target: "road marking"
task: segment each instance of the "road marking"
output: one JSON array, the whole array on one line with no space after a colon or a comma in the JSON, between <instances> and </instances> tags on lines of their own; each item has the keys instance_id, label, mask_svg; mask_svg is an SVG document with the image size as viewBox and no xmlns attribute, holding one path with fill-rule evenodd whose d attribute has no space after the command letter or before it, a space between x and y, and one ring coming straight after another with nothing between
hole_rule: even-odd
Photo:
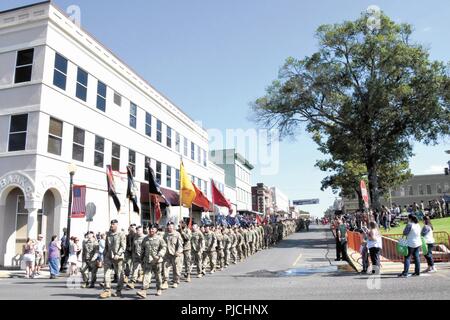
<instances>
[{"instance_id":1,"label":"road marking","mask_svg":"<svg viewBox=\"0 0 450 320\"><path fill-rule=\"evenodd\" d=\"M300 254L293 264L294 268L295 267L301 258L302 256L302 254Z\"/></svg>"}]
</instances>

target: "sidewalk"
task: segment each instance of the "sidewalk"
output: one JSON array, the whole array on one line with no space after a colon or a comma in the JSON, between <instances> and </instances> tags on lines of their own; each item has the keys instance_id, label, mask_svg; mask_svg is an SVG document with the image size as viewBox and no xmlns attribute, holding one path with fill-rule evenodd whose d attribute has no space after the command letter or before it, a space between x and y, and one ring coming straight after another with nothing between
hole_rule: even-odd
<instances>
[{"instance_id":1,"label":"sidewalk","mask_svg":"<svg viewBox=\"0 0 450 320\"><path fill-rule=\"evenodd\" d=\"M381 273L385 273L400 274L403 270L403 263L399 262L386 261L382 259L381 264ZM361 264L362 258L360 253L348 248L348 255L351 261L356 268L358 272L362 272L362 266ZM438 271L443 269L450 270L450 263L436 263L436 267ZM425 263L421 263L421 270L424 270L429 266ZM414 268L414 263L412 262L410 266L410 272L413 272Z\"/></svg>"}]
</instances>

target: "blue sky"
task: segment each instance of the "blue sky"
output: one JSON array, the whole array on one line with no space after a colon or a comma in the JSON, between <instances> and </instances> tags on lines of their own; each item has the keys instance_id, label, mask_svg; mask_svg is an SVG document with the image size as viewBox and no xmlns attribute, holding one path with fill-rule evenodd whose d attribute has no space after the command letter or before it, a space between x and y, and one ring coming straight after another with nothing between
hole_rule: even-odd
<instances>
[{"instance_id":1,"label":"blue sky","mask_svg":"<svg viewBox=\"0 0 450 320\"><path fill-rule=\"evenodd\" d=\"M303 57L314 52L318 46L313 34L319 25L357 18L369 5L376 5L397 22L409 22L415 26L414 39L427 46L433 59L450 61L450 43L448 39L450 2L446 0L429 2L421 1L361 1L239 0L218 1L214 0L134 0L130 1L82 0L55 0L54 3L64 10L70 5L78 5L81 9L81 25L193 118L202 122L205 128L252 128L256 125L249 120L249 102L264 94L264 90L277 75L278 70L288 56ZM253 183L264 182L269 185L276 185L292 199L320 198L321 205L301 207L319 216L333 203L335 196L330 191L320 192L320 182L325 175L314 167L315 161L324 157L305 133L301 132L296 141L284 141L280 148L280 170L277 175L261 176L258 165L252 178ZM443 152L450 149L448 138L435 147L427 147L416 143L415 156L411 160L411 167L414 174L441 173L450 157ZM28 0L1 0L0 10L7 9L32 3Z\"/></svg>"}]
</instances>

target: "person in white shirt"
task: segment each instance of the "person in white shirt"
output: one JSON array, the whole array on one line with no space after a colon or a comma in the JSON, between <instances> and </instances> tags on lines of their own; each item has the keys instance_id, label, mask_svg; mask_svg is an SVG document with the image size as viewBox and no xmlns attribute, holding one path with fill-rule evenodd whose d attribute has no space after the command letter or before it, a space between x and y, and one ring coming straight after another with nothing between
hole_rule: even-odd
<instances>
[{"instance_id":1,"label":"person in white shirt","mask_svg":"<svg viewBox=\"0 0 450 320\"><path fill-rule=\"evenodd\" d=\"M432 226L430 217L426 216L424 219L425 226L422 229L421 234L424 238L428 248L428 251L425 257L427 261L428 267L424 272L428 272L433 273L437 271L434 265L434 263L432 255L432 251L435 242L433 234L433 226Z\"/></svg>"},{"instance_id":2,"label":"person in white shirt","mask_svg":"<svg viewBox=\"0 0 450 320\"><path fill-rule=\"evenodd\" d=\"M46 245L42 234L38 234L38 240L35 245L35 253L36 257L35 262L35 275L40 275L40 271L41 267L45 264L45 259Z\"/></svg>"},{"instance_id":3,"label":"person in white shirt","mask_svg":"<svg viewBox=\"0 0 450 320\"><path fill-rule=\"evenodd\" d=\"M380 254L382 247L382 239L381 234L375 222L371 221L369 224L369 229L367 243L367 247L368 247L372 264L372 274L379 273L381 265L380 264Z\"/></svg>"},{"instance_id":4,"label":"person in white shirt","mask_svg":"<svg viewBox=\"0 0 450 320\"><path fill-rule=\"evenodd\" d=\"M418 218L413 214L408 215L408 224L403 231L403 235L407 236L408 248L408 254L405 258L404 265L404 271L398 277L405 277L405 278L410 276L409 271L411 256L414 256L415 270L413 276L420 276L420 248L422 244L421 235L421 228L418 222Z\"/></svg>"}]
</instances>

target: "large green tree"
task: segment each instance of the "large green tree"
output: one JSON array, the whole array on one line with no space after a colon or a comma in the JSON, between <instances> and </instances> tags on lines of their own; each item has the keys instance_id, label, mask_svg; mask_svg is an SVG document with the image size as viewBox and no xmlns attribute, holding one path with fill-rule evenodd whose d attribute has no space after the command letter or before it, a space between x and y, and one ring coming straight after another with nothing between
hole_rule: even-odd
<instances>
[{"instance_id":1,"label":"large green tree","mask_svg":"<svg viewBox=\"0 0 450 320\"><path fill-rule=\"evenodd\" d=\"M289 58L281 69L277 80L268 87L266 94L252 104L255 121L265 128L279 128L282 137L294 136L304 123L306 130L318 135L327 142L331 140L329 151L333 156L333 147L341 144L341 148L347 148L354 161L363 163L367 170L372 206L380 209L380 166L407 160L412 154L412 141L434 143L440 136L450 134L450 109L449 104L450 92L449 68L442 62L432 61L426 48L411 40L412 26L407 24L397 24L382 13L379 28L371 28L368 23L368 15L363 13L359 19L338 24L320 26L315 34L320 44L317 52L302 59Z\"/></svg>"}]
</instances>

